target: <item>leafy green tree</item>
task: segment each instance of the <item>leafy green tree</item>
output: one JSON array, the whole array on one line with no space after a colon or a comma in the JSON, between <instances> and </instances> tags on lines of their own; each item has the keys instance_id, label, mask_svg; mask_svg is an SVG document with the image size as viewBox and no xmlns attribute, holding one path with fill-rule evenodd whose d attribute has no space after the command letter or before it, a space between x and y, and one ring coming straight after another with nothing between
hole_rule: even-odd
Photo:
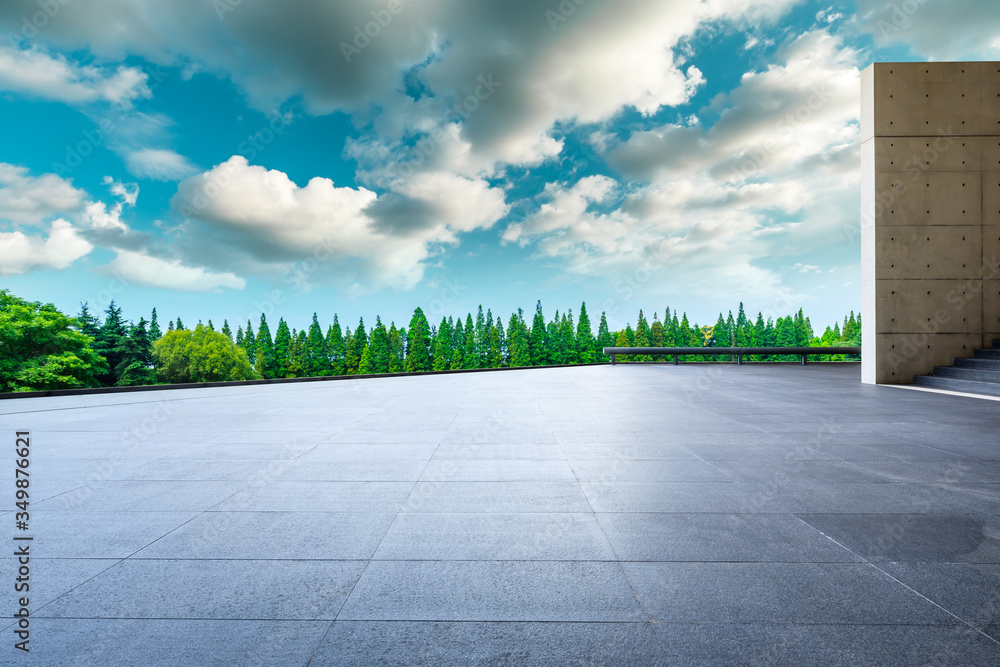
<instances>
[{"instance_id":1,"label":"leafy green tree","mask_svg":"<svg viewBox=\"0 0 1000 667\"><path fill-rule=\"evenodd\" d=\"M626 330L622 330L618 332L614 347L631 347ZM616 355L616 361L628 361L631 359L630 355Z\"/></svg>"},{"instance_id":2,"label":"leafy green tree","mask_svg":"<svg viewBox=\"0 0 1000 667\"><path fill-rule=\"evenodd\" d=\"M664 329L662 324L658 319L655 311L653 317L653 322L650 326L650 334L649 332L650 344L653 347L664 347Z\"/></svg>"},{"instance_id":3,"label":"leafy green tree","mask_svg":"<svg viewBox=\"0 0 1000 667\"><path fill-rule=\"evenodd\" d=\"M405 367L407 372L427 371L432 369L432 343L430 333L430 327L421 308L417 307L414 312L407 330L406 340L406 356Z\"/></svg>"},{"instance_id":4,"label":"leafy green tree","mask_svg":"<svg viewBox=\"0 0 1000 667\"><path fill-rule=\"evenodd\" d=\"M170 383L209 382L255 379L259 377L250 364L245 351L237 346L226 336L200 325L193 330L176 330L168 333L153 344L153 353L159 369L159 380ZM262 316L262 328L269 340L269 334Z\"/></svg>"},{"instance_id":5,"label":"leafy green tree","mask_svg":"<svg viewBox=\"0 0 1000 667\"><path fill-rule=\"evenodd\" d=\"M15 296L7 290L0 290L0 392L22 392L99 386L98 378L108 372L106 361L91 348L93 339L79 330L83 328L82 323L61 313L54 305L26 301Z\"/></svg>"},{"instance_id":6,"label":"leafy green tree","mask_svg":"<svg viewBox=\"0 0 1000 667\"><path fill-rule=\"evenodd\" d=\"M131 328L129 335L123 342L119 350L122 359L115 370L115 374L118 378L116 386L148 385L156 383L156 375L152 350L152 344L149 338L144 318L140 318L139 323Z\"/></svg>"}]
</instances>

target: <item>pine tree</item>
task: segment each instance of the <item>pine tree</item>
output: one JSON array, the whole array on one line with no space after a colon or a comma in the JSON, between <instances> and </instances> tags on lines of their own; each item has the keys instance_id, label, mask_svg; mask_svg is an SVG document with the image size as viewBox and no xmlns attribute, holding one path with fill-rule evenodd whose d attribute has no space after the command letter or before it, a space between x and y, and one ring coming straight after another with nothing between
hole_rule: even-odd
<instances>
[{"instance_id":1,"label":"pine tree","mask_svg":"<svg viewBox=\"0 0 1000 667\"><path fill-rule=\"evenodd\" d=\"M151 314L151 319L149 325L148 336L151 341L155 341L162 337L162 333L159 326L157 316L156 308L154 307Z\"/></svg>"},{"instance_id":2,"label":"pine tree","mask_svg":"<svg viewBox=\"0 0 1000 667\"><path fill-rule=\"evenodd\" d=\"M242 326L238 326L236 337L234 343L239 347L244 347L244 337L243 333Z\"/></svg>"},{"instance_id":3,"label":"pine tree","mask_svg":"<svg viewBox=\"0 0 1000 667\"><path fill-rule=\"evenodd\" d=\"M293 328L289 346L289 359L287 367L287 377L304 377L308 375L307 338L305 331L295 331Z\"/></svg>"},{"instance_id":4,"label":"pine tree","mask_svg":"<svg viewBox=\"0 0 1000 667\"><path fill-rule=\"evenodd\" d=\"M339 376L347 374L346 369L346 345L337 315L335 314L332 323L328 329L326 337L326 345L327 353L329 357L330 369L332 375Z\"/></svg>"},{"instance_id":5,"label":"pine tree","mask_svg":"<svg viewBox=\"0 0 1000 667\"><path fill-rule=\"evenodd\" d=\"M462 368L467 369L472 369L479 368L479 359L476 347L476 340L475 327L470 312L467 316L465 326L465 346L463 352L463 363Z\"/></svg>"},{"instance_id":6,"label":"pine tree","mask_svg":"<svg viewBox=\"0 0 1000 667\"><path fill-rule=\"evenodd\" d=\"M76 317L80 332L95 340L99 332L101 323L89 310L87 302L82 302L80 312Z\"/></svg>"},{"instance_id":7,"label":"pine tree","mask_svg":"<svg viewBox=\"0 0 1000 667\"><path fill-rule=\"evenodd\" d=\"M307 336L305 349L307 362L307 375L314 377L329 376L331 372L325 339L316 313L314 312Z\"/></svg>"},{"instance_id":8,"label":"pine tree","mask_svg":"<svg viewBox=\"0 0 1000 667\"><path fill-rule=\"evenodd\" d=\"M535 366L541 365L545 365L549 359L546 347L546 325L543 314L540 299L536 305L536 309L531 330L528 339L531 364Z\"/></svg>"},{"instance_id":9,"label":"pine tree","mask_svg":"<svg viewBox=\"0 0 1000 667\"><path fill-rule=\"evenodd\" d=\"M276 377L275 373L276 369L274 350L274 346L266 319L265 314L262 312L255 342L256 343L255 354L255 368L260 377L268 379Z\"/></svg>"},{"instance_id":10,"label":"pine tree","mask_svg":"<svg viewBox=\"0 0 1000 667\"><path fill-rule=\"evenodd\" d=\"M358 375L359 374L365 375L374 373L372 366L370 347L366 346L361 356L359 363Z\"/></svg>"},{"instance_id":11,"label":"pine tree","mask_svg":"<svg viewBox=\"0 0 1000 667\"><path fill-rule=\"evenodd\" d=\"M486 368L499 368L502 364L502 356L501 339L502 327L499 320L489 326L488 345L488 349L486 363Z\"/></svg>"},{"instance_id":12,"label":"pine tree","mask_svg":"<svg viewBox=\"0 0 1000 667\"><path fill-rule=\"evenodd\" d=\"M493 367L507 367L509 364L509 351L505 331L500 317L497 317L494 326L496 330L497 353L497 365Z\"/></svg>"},{"instance_id":13,"label":"pine tree","mask_svg":"<svg viewBox=\"0 0 1000 667\"><path fill-rule=\"evenodd\" d=\"M228 320L224 318L224 323L221 332L232 340L233 336L232 332L228 324Z\"/></svg>"},{"instance_id":14,"label":"pine tree","mask_svg":"<svg viewBox=\"0 0 1000 667\"><path fill-rule=\"evenodd\" d=\"M609 360L609 357L603 353L603 348L614 346L614 341L607 322L606 314L603 310L599 324L598 333L595 343L594 359L602 361Z\"/></svg>"},{"instance_id":15,"label":"pine tree","mask_svg":"<svg viewBox=\"0 0 1000 667\"><path fill-rule=\"evenodd\" d=\"M168 321L168 331L170 331L171 332L175 330L174 327L174 322L172 321Z\"/></svg>"},{"instance_id":16,"label":"pine tree","mask_svg":"<svg viewBox=\"0 0 1000 667\"><path fill-rule=\"evenodd\" d=\"M576 339L576 355L579 363L592 363L595 359L595 340L585 302L582 302L577 324Z\"/></svg>"},{"instance_id":17,"label":"pine tree","mask_svg":"<svg viewBox=\"0 0 1000 667\"><path fill-rule=\"evenodd\" d=\"M649 327L642 310L640 308L635 334L635 347L650 347L649 332ZM637 361L648 361L653 359L650 355L643 354L634 356Z\"/></svg>"},{"instance_id":18,"label":"pine tree","mask_svg":"<svg viewBox=\"0 0 1000 667\"><path fill-rule=\"evenodd\" d=\"M257 346L251 321L248 318L246 331L244 335L243 346L248 358L248 360L253 366L255 363Z\"/></svg>"},{"instance_id":19,"label":"pine tree","mask_svg":"<svg viewBox=\"0 0 1000 667\"><path fill-rule=\"evenodd\" d=\"M185 328L180 317L178 317L176 321L175 330L185 330Z\"/></svg>"},{"instance_id":20,"label":"pine tree","mask_svg":"<svg viewBox=\"0 0 1000 667\"><path fill-rule=\"evenodd\" d=\"M292 336L287 323L280 317L275 333L273 351L274 357L275 377L291 377L290 372L292 361L292 352L291 348Z\"/></svg>"},{"instance_id":21,"label":"pine tree","mask_svg":"<svg viewBox=\"0 0 1000 667\"><path fill-rule=\"evenodd\" d=\"M561 350L563 358L563 363L574 364L578 363L577 346L575 331L575 327L572 312L570 309L563 317L560 323Z\"/></svg>"},{"instance_id":22,"label":"pine tree","mask_svg":"<svg viewBox=\"0 0 1000 667\"><path fill-rule=\"evenodd\" d=\"M211 319L210 320L209 318L207 327L210 331L214 331L214 327Z\"/></svg>"},{"instance_id":23,"label":"pine tree","mask_svg":"<svg viewBox=\"0 0 1000 667\"><path fill-rule=\"evenodd\" d=\"M452 356L449 368L453 370L464 368L464 355L466 332L461 317L457 317L452 333Z\"/></svg>"},{"instance_id":24,"label":"pine tree","mask_svg":"<svg viewBox=\"0 0 1000 667\"><path fill-rule=\"evenodd\" d=\"M414 312L406 332L406 352L405 367L408 372L428 371L432 369L432 342L430 336L430 327L421 308L417 307Z\"/></svg>"},{"instance_id":25,"label":"pine tree","mask_svg":"<svg viewBox=\"0 0 1000 667\"><path fill-rule=\"evenodd\" d=\"M392 352L390 342L389 334L378 316L376 316L376 326L372 330L371 337L367 348L369 359L369 373L389 373L392 360Z\"/></svg>"},{"instance_id":26,"label":"pine tree","mask_svg":"<svg viewBox=\"0 0 1000 667\"><path fill-rule=\"evenodd\" d=\"M713 347L729 347L729 331L726 320L720 311L720 313L713 331ZM717 360L722 361L729 360L729 355L717 357Z\"/></svg>"},{"instance_id":27,"label":"pine tree","mask_svg":"<svg viewBox=\"0 0 1000 667\"><path fill-rule=\"evenodd\" d=\"M545 346L548 364L559 364L563 363L563 352L561 342L559 327L560 315L558 310L556 310L553 319L546 325Z\"/></svg>"},{"instance_id":28,"label":"pine tree","mask_svg":"<svg viewBox=\"0 0 1000 667\"><path fill-rule=\"evenodd\" d=\"M116 384L119 378L118 369L123 359L122 347L129 335L129 331L125 321L122 317L122 309L116 306L112 299L105 312L105 320L98 330L95 340L92 346L93 350L107 361L109 369L107 373L96 377L103 386L112 386Z\"/></svg>"},{"instance_id":29,"label":"pine tree","mask_svg":"<svg viewBox=\"0 0 1000 667\"><path fill-rule=\"evenodd\" d=\"M448 370L451 368L453 352L452 348L454 333L446 317L442 319L441 323L438 329L435 338L433 369L437 371Z\"/></svg>"},{"instance_id":30,"label":"pine tree","mask_svg":"<svg viewBox=\"0 0 1000 667\"><path fill-rule=\"evenodd\" d=\"M118 349L121 360L114 371L117 378L116 386L148 385L155 384L156 380L152 350L152 345L146 329L146 321L141 317L139 323L131 327L128 335L122 342Z\"/></svg>"},{"instance_id":31,"label":"pine tree","mask_svg":"<svg viewBox=\"0 0 1000 667\"><path fill-rule=\"evenodd\" d=\"M401 333L392 322L388 334L390 355L389 362L389 373L403 372L405 370L404 355L404 348L403 339Z\"/></svg>"},{"instance_id":32,"label":"pine tree","mask_svg":"<svg viewBox=\"0 0 1000 667\"><path fill-rule=\"evenodd\" d=\"M478 308L475 324L475 354L476 356L474 368L485 368L485 363L486 355L488 348L488 331L481 303Z\"/></svg>"},{"instance_id":33,"label":"pine tree","mask_svg":"<svg viewBox=\"0 0 1000 667\"><path fill-rule=\"evenodd\" d=\"M523 312L520 308L517 313L512 314L509 321L508 328L509 365L512 367L523 367L530 366L531 362L529 338L526 326L523 320Z\"/></svg>"},{"instance_id":34,"label":"pine tree","mask_svg":"<svg viewBox=\"0 0 1000 667\"><path fill-rule=\"evenodd\" d=\"M650 326L650 345L653 347L664 347L664 329L662 323L658 320L655 311L653 317L653 322Z\"/></svg>"},{"instance_id":35,"label":"pine tree","mask_svg":"<svg viewBox=\"0 0 1000 667\"><path fill-rule=\"evenodd\" d=\"M368 340L362 316L359 321L359 325L351 336L349 340L345 341L346 347L346 362L347 374L356 374L359 372L361 359L365 349L368 345Z\"/></svg>"},{"instance_id":36,"label":"pine tree","mask_svg":"<svg viewBox=\"0 0 1000 667\"><path fill-rule=\"evenodd\" d=\"M749 321L745 313L743 302L740 302L736 322L735 337L735 343L737 347L749 347L751 338L750 325Z\"/></svg>"}]
</instances>

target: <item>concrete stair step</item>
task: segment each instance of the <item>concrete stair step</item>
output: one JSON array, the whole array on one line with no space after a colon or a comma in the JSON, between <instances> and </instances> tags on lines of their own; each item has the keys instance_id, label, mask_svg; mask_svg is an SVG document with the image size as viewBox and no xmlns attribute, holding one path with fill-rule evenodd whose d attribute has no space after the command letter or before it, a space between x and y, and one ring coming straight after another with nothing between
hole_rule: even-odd
<instances>
[{"instance_id":1,"label":"concrete stair step","mask_svg":"<svg viewBox=\"0 0 1000 667\"><path fill-rule=\"evenodd\" d=\"M1000 383L958 379L957 378L930 376L916 376L913 383L915 385L960 392L973 393L996 396L1000 396Z\"/></svg>"},{"instance_id":2,"label":"concrete stair step","mask_svg":"<svg viewBox=\"0 0 1000 667\"><path fill-rule=\"evenodd\" d=\"M946 377L979 381L1000 383L1000 368L992 369L985 369L973 367L934 367L933 376L940 377Z\"/></svg>"},{"instance_id":3,"label":"concrete stair step","mask_svg":"<svg viewBox=\"0 0 1000 667\"><path fill-rule=\"evenodd\" d=\"M1000 370L1000 360L973 358L955 358L955 367L974 368L984 370Z\"/></svg>"},{"instance_id":4,"label":"concrete stair step","mask_svg":"<svg viewBox=\"0 0 1000 667\"><path fill-rule=\"evenodd\" d=\"M974 351L974 358L985 359L995 359L1000 360L1000 349L978 349Z\"/></svg>"}]
</instances>

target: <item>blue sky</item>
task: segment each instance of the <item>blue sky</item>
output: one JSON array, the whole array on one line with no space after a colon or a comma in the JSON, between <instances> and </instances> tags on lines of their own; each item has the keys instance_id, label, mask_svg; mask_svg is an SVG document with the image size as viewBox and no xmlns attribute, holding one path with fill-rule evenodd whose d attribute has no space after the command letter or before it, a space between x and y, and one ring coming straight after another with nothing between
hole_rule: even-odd
<instances>
[{"instance_id":1,"label":"blue sky","mask_svg":"<svg viewBox=\"0 0 1000 667\"><path fill-rule=\"evenodd\" d=\"M101 310L112 297L134 321L156 306L161 319L256 321L262 311L302 328L316 311L322 320L407 322L415 305L436 321L485 306L504 317L541 299L547 315L586 303L594 321L606 310L613 328L669 306L707 325L742 299L750 312L775 317L803 308L819 330L860 307L858 152L859 71L874 61L1000 59L1000 8L994 0L813 2L790 0L644 0L287 2L256 0L108 0L95 4L65 0L7 0L0 10L0 287L75 313L83 300Z\"/></svg>"}]
</instances>

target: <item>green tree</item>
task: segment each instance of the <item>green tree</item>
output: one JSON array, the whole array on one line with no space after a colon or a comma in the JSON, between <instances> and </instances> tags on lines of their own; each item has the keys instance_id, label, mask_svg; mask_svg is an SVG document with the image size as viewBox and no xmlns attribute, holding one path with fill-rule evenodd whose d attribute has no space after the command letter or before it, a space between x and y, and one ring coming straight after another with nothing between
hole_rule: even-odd
<instances>
[{"instance_id":1,"label":"green tree","mask_svg":"<svg viewBox=\"0 0 1000 667\"><path fill-rule=\"evenodd\" d=\"M390 354L389 367L389 373L395 373L402 372L405 370L404 349L403 336L392 322L388 332Z\"/></svg>"},{"instance_id":2,"label":"green tree","mask_svg":"<svg viewBox=\"0 0 1000 667\"><path fill-rule=\"evenodd\" d=\"M256 340L251 322L248 318L246 331L244 335L243 343L242 347L246 352L249 360L251 364L255 364L256 356Z\"/></svg>"},{"instance_id":3,"label":"green tree","mask_svg":"<svg viewBox=\"0 0 1000 667\"><path fill-rule=\"evenodd\" d=\"M432 343L430 335L430 327L421 308L417 307L414 312L407 330L405 369L409 372L426 371L432 370Z\"/></svg>"},{"instance_id":4,"label":"green tree","mask_svg":"<svg viewBox=\"0 0 1000 667\"><path fill-rule=\"evenodd\" d=\"M576 339L576 352L579 363L592 363L595 359L595 340L585 302L582 302L577 324Z\"/></svg>"},{"instance_id":5,"label":"green tree","mask_svg":"<svg viewBox=\"0 0 1000 667\"><path fill-rule=\"evenodd\" d=\"M649 328L647 321L642 310L640 308L635 334L635 347L650 347ZM652 356L643 354L644 355L636 355L635 358L638 361L648 361L652 360Z\"/></svg>"},{"instance_id":6,"label":"green tree","mask_svg":"<svg viewBox=\"0 0 1000 667\"><path fill-rule=\"evenodd\" d=\"M479 368L479 358L476 346L476 338L475 327L470 312L467 316L465 327L465 344L463 352L463 364L462 368L469 369L474 369Z\"/></svg>"},{"instance_id":7,"label":"green tree","mask_svg":"<svg viewBox=\"0 0 1000 667\"><path fill-rule=\"evenodd\" d=\"M160 380L170 383L234 381L258 378L247 357L245 350L239 348L227 337L200 324L193 330L176 330L168 333L153 344L153 353L158 365ZM266 327L266 323L262 321L262 328Z\"/></svg>"},{"instance_id":8,"label":"green tree","mask_svg":"<svg viewBox=\"0 0 1000 667\"><path fill-rule=\"evenodd\" d=\"M316 377L331 375L330 361L327 352L326 342L316 313L314 313L308 332L306 343L307 373L309 376Z\"/></svg>"},{"instance_id":9,"label":"green tree","mask_svg":"<svg viewBox=\"0 0 1000 667\"><path fill-rule=\"evenodd\" d=\"M108 372L98 377L103 386L114 386L119 379L117 370L123 358L122 347L128 336L128 327L122 316L122 309L116 306L112 299L105 312L105 319L98 331L93 346L94 350L108 361Z\"/></svg>"},{"instance_id":10,"label":"green tree","mask_svg":"<svg viewBox=\"0 0 1000 667\"><path fill-rule=\"evenodd\" d=\"M89 310L87 302L82 302L80 312L76 318L78 330L85 335L96 340L97 336L99 332L101 323L98 318L93 315Z\"/></svg>"},{"instance_id":11,"label":"green tree","mask_svg":"<svg viewBox=\"0 0 1000 667\"><path fill-rule=\"evenodd\" d=\"M631 347L626 330L622 330L618 332L614 347ZM632 358L628 355L616 355L616 361L628 361Z\"/></svg>"},{"instance_id":12,"label":"green tree","mask_svg":"<svg viewBox=\"0 0 1000 667\"><path fill-rule=\"evenodd\" d=\"M274 346L266 319L265 314L262 312L256 336L255 367L257 374L262 378L270 379L275 377L276 367L274 351Z\"/></svg>"},{"instance_id":13,"label":"green tree","mask_svg":"<svg viewBox=\"0 0 1000 667\"><path fill-rule=\"evenodd\" d=\"M292 355L292 336L287 323L280 317L274 336L273 350L274 368L275 377L294 377L291 375Z\"/></svg>"},{"instance_id":14,"label":"green tree","mask_svg":"<svg viewBox=\"0 0 1000 667\"><path fill-rule=\"evenodd\" d=\"M115 373L118 378L116 386L148 385L156 383L156 375L152 350L152 343L147 332L145 319L141 317L139 323L131 328L129 335L120 347L121 359Z\"/></svg>"},{"instance_id":15,"label":"green tree","mask_svg":"<svg viewBox=\"0 0 1000 667\"><path fill-rule=\"evenodd\" d=\"M435 339L433 359L433 370L437 371L448 370L451 368L453 353L453 341L454 333L452 328L449 324L448 319L443 317L436 334Z\"/></svg>"},{"instance_id":16,"label":"green tree","mask_svg":"<svg viewBox=\"0 0 1000 667\"><path fill-rule=\"evenodd\" d=\"M603 310L599 324L597 337L595 341L595 360L607 361L609 357L603 353L603 348L614 346L614 341L607 322L606 314Z\"/></svg>"},{"instance_id":17,"label":"green tree","mask_svg":"<svg viewBox=\"0 0 1000 667\"><path fill-rule=\"evenodd\" d=\"M106 361L91 348L93 339L79 330L83 328L82 323L61 313L54 305L26 301L15 296L7 290L0 290L0 392L18 392L100 386L97 378L108 372Z\"/></svg>"},{"instance_id":18,"label":"green tree","mask_svg":"<svg viewBox=\"0 0 1000 667\"><path fill-rule=\"evenodd\" d=\"M346 362L348 374L357 374L360 370L360 363L365 349L368 345L368 338L362 316L359 320L359 324L347 344Z\"/></svg>"},{"instance_id":19,"label":"green tree","mask_svg":"<svg viewBox=\"0 0 1000 667\"><path fill-rule=\"evenodd\" d=\"M331 374L337 376L346 375L346 344L340 324L337 316L335 313L332 323L328 329L326 337L326 346L329 357Z\"/></svg>"},{"instance_id":20,"label":"green tree","mask_svg":"<svg viewBox=\"0 0 1000 667\"><path fill-rule=\"evenodd\" d=\"M508 326L509 365L512 367L525 367L531 365L530 346L527 328L523 320L523 312L520 308L517 313L512 314Z\"/></svg>"},{"instance_id":21,"label":"green tree","mask_svg":"<svg viewBox=\"0 0 1000 667\"><path fill-rule=\"evenodd\" d=\"M546 325L543 314L540 299L536 305L536 310L534 316L531 330L528 338L529 346L529 351L531 358L531 364L536 366L547 364L549 359L546 347Z\"/></svg>"},{"instance_id":22,"label":"green tree","mask_svg":"<svg viewBox=\"0 0 1000 667\"><path fill-rule=\"evenodd\" d=\"M231 339L233 336L227 319L224 319L224 323L220 333L222 333Z\"/></svg>"},{"instance_id":23,"label":"green tree","mask_svg":"<svg viewBox=\"0 0 1000 667\"><path fill-rule=\"evenodd\" d=\"M368 347L370 355L371 372L376 373L389 373L392 359L392 352L388 332L378 316L376 318L376 324L372 331L371 337Z\"/></svg>"},{"instance_id":24,"label":"green tree","mask_svg":"<svg viewBox=\"0 0 1000 667\"><path fill-rule=\"evenodd\" d=\"M564 314L559 326L560 345L563 363L574 364L578 363L577 346L572 310Z\"/></svg>"},{"instance_id":25,"label":"green tree","mask_svg":"<svg viewBox=\"0 0 1000 667\"><path fill-rule=\"evenodd\" d=\"M151 319L149 325L148 335L151 342L156 340L163 335L158 323L156 308L152 309Z\"/></svg>"}]
</instances>

